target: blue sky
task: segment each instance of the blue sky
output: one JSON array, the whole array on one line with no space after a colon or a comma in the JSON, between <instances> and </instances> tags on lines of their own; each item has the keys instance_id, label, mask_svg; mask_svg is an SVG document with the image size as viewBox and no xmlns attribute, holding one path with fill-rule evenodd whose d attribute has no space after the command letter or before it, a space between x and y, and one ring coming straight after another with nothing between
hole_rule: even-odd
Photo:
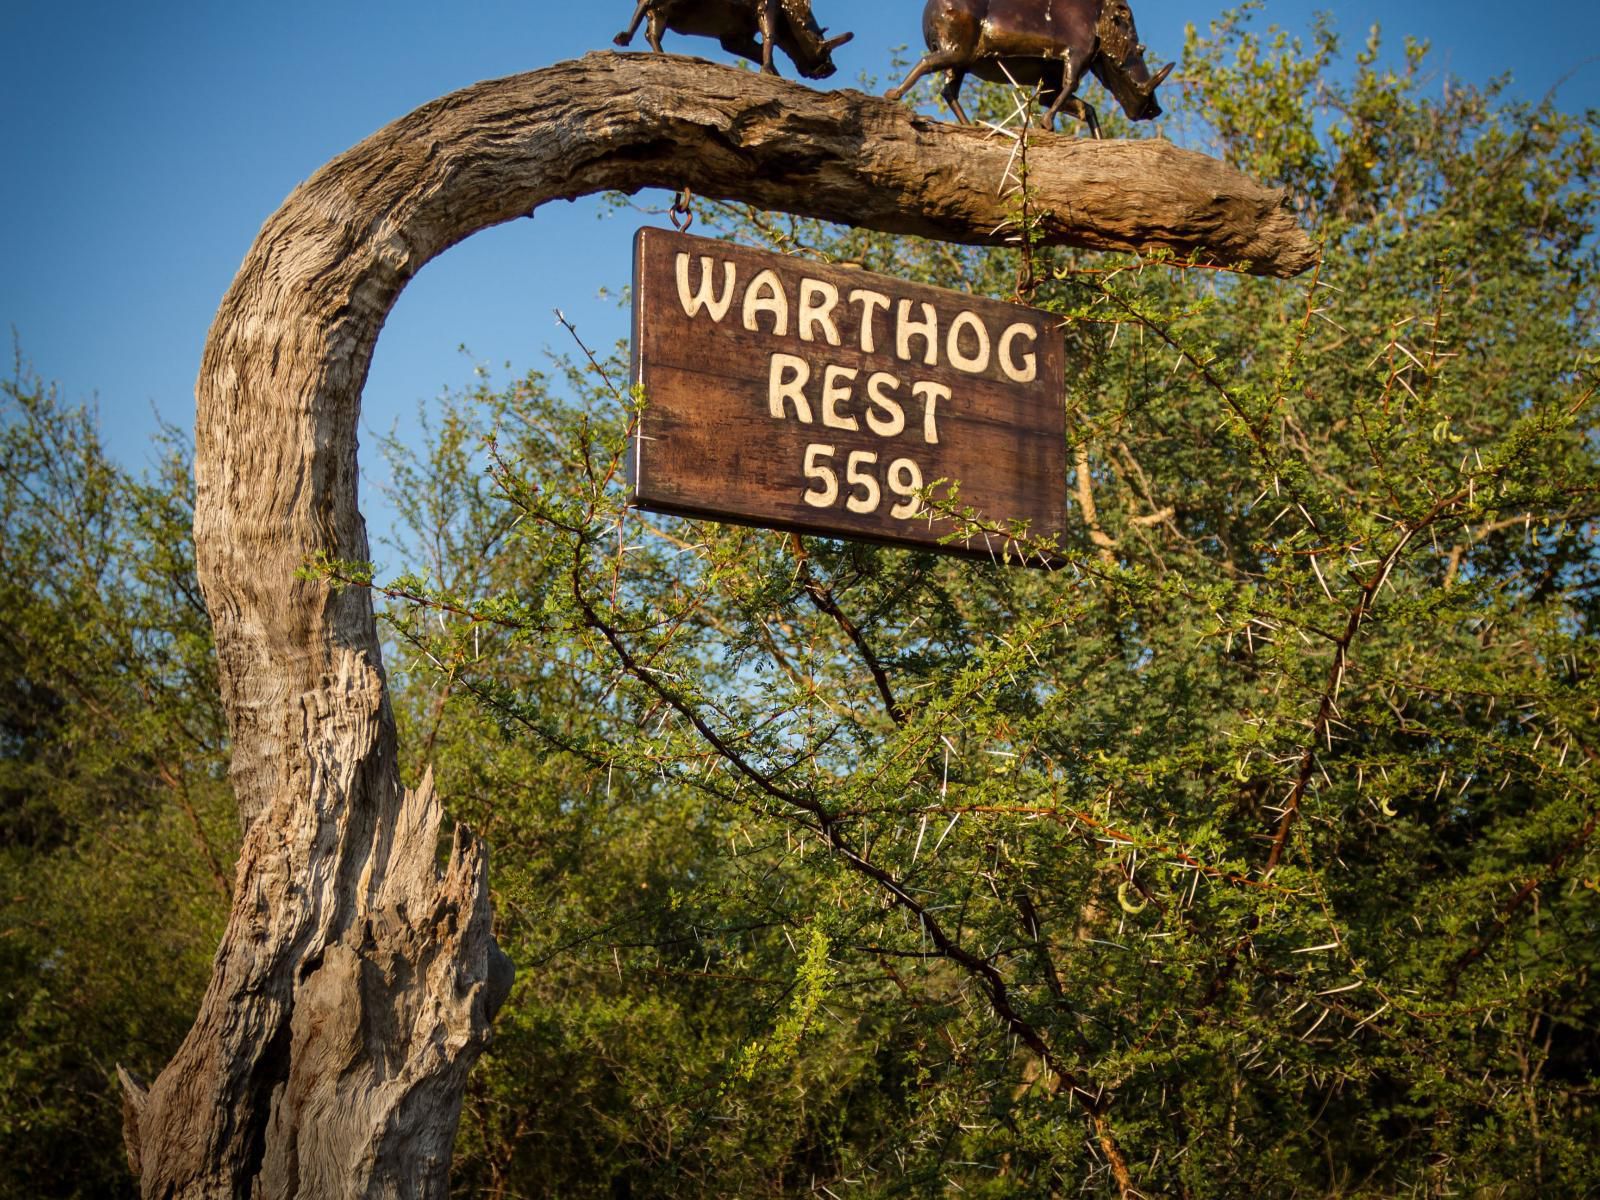
<instances>
[{"instance_id":1,"label":"blue sky","mask_svg":"<svg viewBox=\"0 0 1600 1200\"><path fill-rule=\"evenodd\" d=\"M7 0L0 8L0 157L8 176L0 191L0 330L14 330L23 356L71 400L97 400L108 443L130 465L146 460L155 411L180 426L193 423L193 381L211 316L261 223L301 179L372 131L430 99L481 79L529 70L606 46L631 11L633 0L418 3L413 0L283 0L271 5ZM503 376L542 364L546 348L570 350L551 313L560 306L592 344L609 345L627 326L612 296L627 282L631 232L644 218L591 201L545 207L536 217L476 236L427 267L402 297L379 344L364 401L365 426L383 431L445 388L466 385L476 362ZM1316 9L1330 10L1352 50L1380 20L1393 47L1408 33L1432 39L1434 70L1476 83L1510 70L1521 94L1538 97L1567 75L1560 99L1571 110L1600 104L1600 6L1559 0L1539 10L1544 33L1519 43L1505 5L1484 0L1421 0L1412 4L1267 0L1259 20L1302 32ZM813 0L821 21L857 37L837 54L841 72L825 86L853 86L862 72L886 76L892 47L920 43L921 0ZM1221 7L1133 0L1140 30L1154 57L1177 58L1186 22L1207 23ZM714 43L671 38L669 48L718 57ZM370 449L362 465L381 470Z\"/></svg>"}]
</instances>

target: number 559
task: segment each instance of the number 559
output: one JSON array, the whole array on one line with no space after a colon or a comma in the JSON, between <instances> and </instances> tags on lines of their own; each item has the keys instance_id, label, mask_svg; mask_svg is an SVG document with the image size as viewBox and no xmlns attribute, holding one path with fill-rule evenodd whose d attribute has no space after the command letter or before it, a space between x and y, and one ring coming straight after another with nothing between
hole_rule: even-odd
<instances>
[{"instance_id":1,"label":"number 559","mask_svg":"<svg viewBox=\"0 0 1600 1200\"><path fill-rule=\"evenodd\" d=\"M844 498L845 507L852 512L864 515L876 512L882 504L883 492L877 476L872 470L878 463L878 453L858 450L850 452L845 464L844 485L848 490ZM805 476L813 485L804 495L804 501L813 508L831 508L837 504L841 496L840 480L832 464L836 454L834 446L814 443L807 446L803 468ZM908 521L922 511L919 494L925 483L918 463L908 458L897 458L888 465L885 480L888 490L902 500L888 511L891 518Z\"/></svg>"}]
</instances>

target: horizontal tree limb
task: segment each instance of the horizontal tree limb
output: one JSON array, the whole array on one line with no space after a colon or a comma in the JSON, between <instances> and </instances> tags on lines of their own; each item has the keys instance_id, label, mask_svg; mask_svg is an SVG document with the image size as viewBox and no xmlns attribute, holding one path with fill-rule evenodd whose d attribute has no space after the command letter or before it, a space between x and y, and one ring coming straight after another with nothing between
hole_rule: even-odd
<instances>
[{"instance_id":1,"label":"horizontal tree limb","mask_svg":"<svg viewBox=\"0 0 1600 1200\"><path fill-rule=\"evenodd\" d=\"M768 76L670 57L596 54L550 70L585 69L588 83L603 69L627 95L628 110L661 117L663 143L638 147L639 183L619 189L689 186L696 193L881 231L973 245L1003 246L1010 232L998 228L1015 215L1008 180L1016 142L993 128L936 122L905 106L851 90L822 93ZM1110 251L1163 252L1257 275L1291 278L1316 265L1320 251L1299 223L1284 190L1269 188L1214 158L1159 139L1099 141L1036 131L1029 136L1028 179L1042 243Z\"/></svg>"}]
</instances>

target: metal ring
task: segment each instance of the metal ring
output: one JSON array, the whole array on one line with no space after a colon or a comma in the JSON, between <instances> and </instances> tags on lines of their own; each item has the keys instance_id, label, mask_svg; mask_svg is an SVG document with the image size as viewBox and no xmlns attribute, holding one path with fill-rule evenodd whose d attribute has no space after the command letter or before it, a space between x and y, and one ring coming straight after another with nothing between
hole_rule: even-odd
<instances>
[{"instance_id":1,"label":"metal ring","mask_svg":"<svg viewBox=\"0 0 1600 1200\"><path fill-rule=\"evenodd\" d=\"M692 193L688 187L684 187L675 200L669 212L669 216L675 229L680 233L685 232L692 226L694 219L694 214L691 207Z\"/></svg>"}]
</instances>

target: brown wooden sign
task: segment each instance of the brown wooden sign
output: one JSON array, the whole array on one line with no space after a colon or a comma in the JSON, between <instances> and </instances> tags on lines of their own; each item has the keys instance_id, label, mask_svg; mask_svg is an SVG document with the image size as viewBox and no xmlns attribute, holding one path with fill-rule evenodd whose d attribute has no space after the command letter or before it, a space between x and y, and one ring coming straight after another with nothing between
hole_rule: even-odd
<instances>
[{"instance_id":1,"label":"brown wooden sign","mask_svg":"<svg viewBox=\"0 0 1600 1200\"><path fill-rule=\"evenodd\" d=\"M1062 534L1066 500L1062 341L1059 318L1041 311L658 229L643 229L637 237L634 288L634 379L646 396L631 471L635 502L648 510L1016 560L1007 529L1024 521L1031 539ZM953 504L976 515L987 532L941 546L961 525L936 507L953 496Z\"/></svg>"}]
</instances>

